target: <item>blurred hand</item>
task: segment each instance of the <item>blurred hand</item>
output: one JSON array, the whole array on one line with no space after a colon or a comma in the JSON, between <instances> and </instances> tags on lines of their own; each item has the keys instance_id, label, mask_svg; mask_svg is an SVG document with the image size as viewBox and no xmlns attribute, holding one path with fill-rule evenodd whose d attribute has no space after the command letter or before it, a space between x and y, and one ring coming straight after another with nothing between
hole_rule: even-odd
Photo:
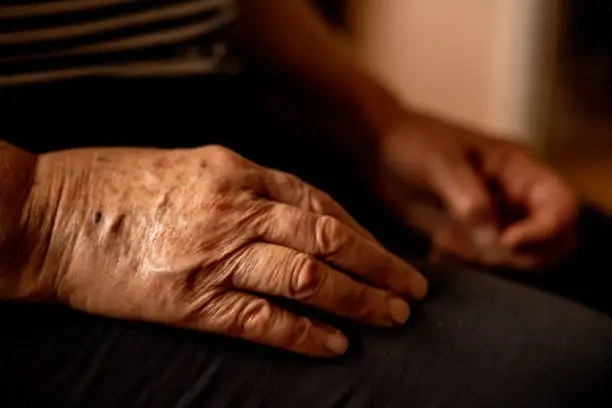
<instances>
[{"instance_id":1,"label":"blurred hand","mask_svg":"<svg viewBox=\"0 0 612 408\"><path fill-rule=\"evenodd\" d=\"M238 337L314 356L340 355L346 350L347 340L338 330L282 309L270 300L270 296L284 297L368 324L389 327L403 324L410 314L404 295L421 300L427 292L427 283L420 273L384 249L330 197L290 175L258 166L223 147L209 146L190 150L127 149L81 149L42 155L39 159L35 183L26 210L33 227L43 229L46 237L36 248L29 263L28 284L33 295L52 294L59 301L77 309L113 317L150 321Z\"/></svg>"},{"instance_id":2,"label":"blurred hand","mask_svg":"<svg viewBox=\"0 0 612 408\"><path fill-rule=\"evenodd\" d=\"M575 238L574 226L578 205L572 192L552 170L532 157L525 149L511 142L486 137L448 123L427 117L413 115L388 132L384 140L382 156L385 168L380 186L381 191L397 212L411 225L420 229L431 236L433 245L432 257L449 257L494 266L528 269L546 266L563 258L572 250ZM440 202L431 201L432 196Z\"/></svg>"}]
</instances>

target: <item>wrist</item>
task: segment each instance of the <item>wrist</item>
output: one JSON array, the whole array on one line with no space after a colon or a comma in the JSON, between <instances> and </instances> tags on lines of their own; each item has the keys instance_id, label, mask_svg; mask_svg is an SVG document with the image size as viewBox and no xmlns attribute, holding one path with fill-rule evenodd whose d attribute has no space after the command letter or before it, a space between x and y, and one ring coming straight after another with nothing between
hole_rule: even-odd
<instances>
[{"instance_id":1,"label":"wrist","mask_svg":"<svg viewBox=\"0 0 612 408\"><path fill-rule=\"evenodd\" d=\"M344 114L348 130L346 144L357 150L356 153L364 170L371 175L379 171L383 163L383 150L387 139L401 123L405 121L408 115L408 111L398 98L368 76L364 75L352 81L348 79L345 85L346 93L346 101L342 104L346 107Z\"/></svg>"},{"instance_id":2,"label":"wrist","mask_svg":"<svg viewBox=\"0 0 612 408\"><path fill-rule=\"evenodd\" d=\"M36 156L0 140L0 299L13 299L21 284L21 274L28 255L24 249L23 242L27 240L22 227L22 221L24 217L24 209L28 196L33 184L33 178L37 160Z\"/></svg>"},{"instance_id":3,"label":"wrist","mask_svg":"<svg viewBox=\"0 0 612 408\"><path fill-rule=\"evenodd\" d=\"M354 102L356 113L360 119L360 126L377 141L385 136L388 131L404 120L406 116L406 110L402 103L389 91L372 80L364 81L364 85L360 86L353 86L351 93L351 98Z\"/></svg>"},{"instance_id":4,"label":"wrist","mask_svg":"<svg viewBox=\"0 0 612 408\"><path fill-rule=\"evenodd\" d=\"M0 284L0 299L19 301L43 301L52 300L54 295L55 275L49 267L48 259L52 257L51 236L54 227L56 210L52 203L60 201L52 199L52 187L40 176L45 174L44 164L36 156L32 155L34 159L29 167L21 169L28 174L28 183L20 188L24 195L17 207L13 207L12 212L14 220L10 235L5 236L2 247L2 266Z\"/></svg>"}]
</instances>

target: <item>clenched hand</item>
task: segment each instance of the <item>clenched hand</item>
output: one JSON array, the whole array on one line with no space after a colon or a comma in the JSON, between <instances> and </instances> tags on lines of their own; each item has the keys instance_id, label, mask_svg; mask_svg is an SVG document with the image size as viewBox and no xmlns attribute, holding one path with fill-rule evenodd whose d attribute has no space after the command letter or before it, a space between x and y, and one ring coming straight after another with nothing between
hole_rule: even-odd
<instances>
[{"instance_id":1,"label":"clenched hand","mask_svg":"<svg viewBox=\"0 0 612 408\"><path fill-rule=\"evenodd\" d=\"M578 205L572 191L554 171L536 159L525 149L513 143L488 137L445 121L419 114L411 114L399 126L395 126L383 139L383 152L381 160L386 166L387 178L381 185L381 190L397 213L412 225L431 235L435 257L457 257L471 262L522 269L536 269L560 261L572 251L575 240L575 224ZM442 202L431 205L415 200L413 190L434 194Z\"/></svg>"},{"instance_id":2,"label":"clenched hand","mask_svg":"<svg viewBox=\"0 0 612 408\"><path fill-rule=\"evenodd\" d=\"M330 197L290 175L259 166L222 147L210 146L186 150L127 149L83 149L46 154L39 157L34 184L25 209L26 229L44 231L33 246L20 286L20 297L51 297L78 310L120 318L149 321L238 337L315 356L331 356L344 353L348 340L336 329L291 313L274 304L273 297L289 298L326 311L374 325L388 327L403 324L410 314L406 298L422 299L428 286L421 274L381 246Z\"/></svg>"}]
</instances>

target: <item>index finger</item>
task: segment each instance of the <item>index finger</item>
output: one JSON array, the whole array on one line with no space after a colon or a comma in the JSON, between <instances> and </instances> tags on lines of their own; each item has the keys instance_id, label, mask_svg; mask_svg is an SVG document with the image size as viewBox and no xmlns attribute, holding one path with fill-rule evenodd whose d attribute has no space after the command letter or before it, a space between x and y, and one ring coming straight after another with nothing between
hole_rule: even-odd
<instances>
[{"instance_id":1,"label":"index finger","mask_svg":"<svg viewBox=\"0 0 612 408\"><path fill-rule=\"evenodd\" d=\"M280 171L268 168L264 175L264 183L266 192L271 199L289 204L305 210L320 214L327 214L332 216L365 237L372 240L377 241L375 237L355 220L347 211L328 194L305 182L293 175Z\"/></svg>"},{"instance_id":2,"label":"index finger","mask_svg":"<svg viewBox=\"0 0 612 408\"><path fill-rule=\"evenodd\" d=\"M572 192L555 173L527 156L517 158L504 170L499 174L499 180L508 200L525 208L527 214L525 218L509 226L502 236L502 242L511 247L533 244L552 240L572 229L576 217L578 205Z\"/></svg>"},{"instance_id":3,"label":"index finger","mask_svg":"<svg viewBox=\"0 0 612 408\"><path fill-rule=\"evenodd\" d=\"M334 266L343 271L379 287L411 296L417 300L425 297L428 287L427 281L420 272L375 242L365 238L330 215L320 215L285 204L269 202L266 206L262 220L256 227L258 236L266 242L285 246L316 257Z\"/></svg>"},{"instance_id":4,"label":"index finger","mask_svg":"<svg viewBox=\"0 0 612 408\"><path fill-rule=\"evenodd\" d=\"M547 207L530 209L531 213L528 217L508 227L502 236L502 242L511 247L518 247L552 240L569 230L573 229L573 222L575 215L575 211L569 206L564 206L556 211L545 208Z\"/></svg>"}]
</instances>

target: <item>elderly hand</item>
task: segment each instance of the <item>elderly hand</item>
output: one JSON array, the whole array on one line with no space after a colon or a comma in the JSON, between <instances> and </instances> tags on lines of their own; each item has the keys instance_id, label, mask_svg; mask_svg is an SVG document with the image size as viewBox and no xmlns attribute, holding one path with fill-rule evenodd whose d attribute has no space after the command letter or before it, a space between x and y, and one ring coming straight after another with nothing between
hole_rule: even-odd
<instances>
[{"instance_id":1,"label":"elderly hand","mask_svg":"<svg viewBox=\"0 0 612 408\"><path fill-rule=\"evenodd\" d=\"M238 337L314 356L331 356L341 354L347 349L347 339L336 329L291 313L275 304L269 297L284 297L368 324L389 327L403 324L410 315L406 297L421 299L427 292L427 282L419 272L383 248L330 197L290 175L261 167L222 147L210 146L189 150L126 149L83 149L46 154L39 158L34 186L25 209L31 228L42 228L44 238L35 246L21 288L29 288L23 296L54 296L58 301L80 310L119 318L143 320Z\"/></svg>"},{"instance_id":2,"label":"elderly hand","mask_svg":"<svg viewBox=\"0 0 612 408\"><path fill-rule=\"evenodd\" d=\"M385 166L380 190L392 206L409 224L422 230L431 236L433 244L432 256L459 258L466 261L489 265L525 269L542 267L562 259L571 251L574 243L574 226L577 209L577 203L571 191L553 171L532 157L526 150L511 142L485 137L446 122L419 115L410 115L398 126L393 127L383 138L382 159Z\"/></svg>"}]
</instances>

